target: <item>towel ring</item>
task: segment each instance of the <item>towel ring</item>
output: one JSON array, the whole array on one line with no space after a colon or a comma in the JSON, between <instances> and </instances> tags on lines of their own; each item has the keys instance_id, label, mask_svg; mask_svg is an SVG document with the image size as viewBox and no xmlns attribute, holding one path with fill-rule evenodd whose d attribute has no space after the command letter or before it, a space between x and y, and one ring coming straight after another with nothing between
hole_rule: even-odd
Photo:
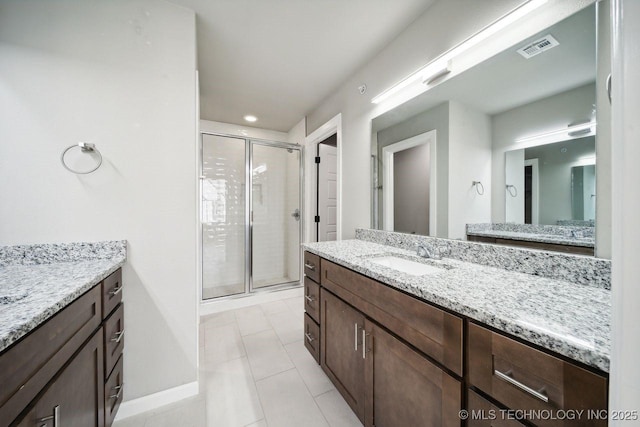
<instances>
[{"instance_id":1,"label":"towel ring","mask_svg":"<svg viewBox=\"0 0 640 427\"><path fill-rule=\"evenodd\" d=\"M101 166L103 159L101 154L99 150L95 146L95 144L89 143L79 142L79 143L72 145L68 147L62 152L61 157L61 162L65 169L75 174L88 174L93 172L97 170ZM65 156L67 152L75 147L79 147L83 153L90 153L95 152L98 156L98 162L96 166L92 169L87 171L77 171L71 168L66 164L65 160Z\"/></svg>"},{"instance_id":2,"label":"towel ring","mask_svg":"<svg viewBox=\"0 0 640 427\"><path fill-rule=\"evenodd\" d=\"M516 189L515 185L506 185L506 189L509 194L513 197L517 197L517 187Z\"/></svg>"},{"instance_id":3,"label":"towel ring","mask_svg":"<svg viewBox=\"0 0 640 427\"><path fill-rule=\"evenodd\" d=\"M484 194L484 188L483 184L479 181L472 181L472 186L474 186L476 190L477 194L482 195Z\"/></svg>"}]
</instances>

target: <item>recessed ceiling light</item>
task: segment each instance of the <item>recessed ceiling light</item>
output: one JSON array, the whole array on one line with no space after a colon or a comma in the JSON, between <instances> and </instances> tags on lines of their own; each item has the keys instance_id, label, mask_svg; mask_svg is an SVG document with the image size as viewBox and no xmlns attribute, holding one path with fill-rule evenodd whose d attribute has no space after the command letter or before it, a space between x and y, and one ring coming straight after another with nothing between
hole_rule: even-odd
<instances>
[{"instance_id":1,"label":"recessed ceiling light","mask_svg":"<svg viewBox=\"0 0 640 427\"><path fill-rule=\"evenodd\" d=\"M245 121L251 122L255 122L257 121L257 117L252 115L245 115L244 118Z\"/></svg>"}]
</instances>

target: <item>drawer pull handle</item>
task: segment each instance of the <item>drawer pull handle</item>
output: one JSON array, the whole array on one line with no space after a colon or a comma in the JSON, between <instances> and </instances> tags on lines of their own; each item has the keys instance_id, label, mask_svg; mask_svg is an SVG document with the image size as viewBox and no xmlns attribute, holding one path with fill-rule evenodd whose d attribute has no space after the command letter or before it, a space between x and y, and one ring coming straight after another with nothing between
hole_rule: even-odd
<instances>
[{"instance_id":1,"label":"drawer pull handle","mask_svg":"<svg viewBox=\"0 0 640 427\"><path fill-rule=\"evenodd\" d=\"M115 333L114 334L110 341L113 342L119 343L123 337L125 332L124 329L123 330Z\"/></svg>"},{"instance_id":2,"label":"drawer pull handle","mask_svg":"<svg viewBox=\"0 0 640 427\"><path fill-rule=\"evenodd\" d=\"M354 351L357 352L358 350L358 330L359 328L357 323L355 323L354 326Z\"/></svg>"},{"instance_id":3,"label":"drawer pull handle","mask_svg":"<svg viewBox=\"0 0 640 427\"><path fill-rule=\"evenodd\" d=\"M362 332L362 358L365 359L366 359L366 353L370 352L367 350L366 341L366 337L370 335L370 333L369 335L363 327Z\"/></svg>"},{"instance_id":4,"label":"drawer pull handle","mask_svg":"<svg viewBox=\"0 0 640 427\"><path fill-rule=\"evenodd\" d=\"M315 270L315 265L309 263L305 263L304 266L310 270Z\"/></svg>"},{"instance_id":5,"label":"drawer pull handle","mask_svg":"<svg viewBox=\"0 0 640 427\"><path fill-rule=\"evenodd\" d=\"M53 420L53 425L54 427L58 427L59 425L59 405L55 405L54 410L53 415L52 415L42 418L39 419L38 422L46 422L50 420Z\"/></svg>"},{"instance_id":6,"label":"drawer pull handle","mask_svg":"<svg viewBox=\"0 0 640 427\"><path fill-rule=\"evenodd\" d=\"M123 287L121 286L117 286L115 287L109 291L109 295L114 296L120 293L121 292Z\"/></svg>"},{"instance_id":7,"label":"drawer pull handle","mask_svg":"<svg viewBox=\"0 0 640 427\"><path fill-rule=\"evenodd\" d=\"M108 396L111 398L109 399L114 399L116 400L120 398L124 384L123 384L116 386L112 387L112 390L116 390L117 392L118 393Z\"/></svg>"},{"instance_id":8,"label":"drawer pull handle","mask_svg":"<svg viewBox=\"0 0 640 427\"><path fill-rule=\"evenodd\" d=\"M305 336L310 343L314 341L315 340L311 335L310 333L305 333Z\"/></svg>"},{"instance_id":9,"label":"drawer pull handle","mask_svg":"<svg viewBox=\"0 0 640 427\"><path fill-rule=\"evenodd\" d=\"M550 402L549 401L549 397L521 383L513 378L510 374L510 372L506 373L506 374L498 370L494 369L494 375L503 380L513 385L523 391L529 394L546 403Z\"/></svg>"},{"instance_id":10,"label":"drawer pull handle","mask_svg":"<svg viewBox=\"0 0 640 427\"><path fill-rule=\"evenodd\" d=\"M308 295L305 295L305 299L310 303L311 303L316 300L315 299L315 298L312 297Z\"/></svg>"}]
</instances>

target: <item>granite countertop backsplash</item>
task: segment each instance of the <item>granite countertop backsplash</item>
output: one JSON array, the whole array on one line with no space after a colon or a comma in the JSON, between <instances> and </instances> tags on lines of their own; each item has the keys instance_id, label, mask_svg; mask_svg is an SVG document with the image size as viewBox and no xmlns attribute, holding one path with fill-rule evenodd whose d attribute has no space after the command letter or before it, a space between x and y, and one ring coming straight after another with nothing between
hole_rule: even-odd
<instances>
[{"instance_id":1,"label":"granite countertop backsplash","mask_svg":"<svg viewBox=\"0 0 640 427\"><path fill-rule=\"evenodd\" d=\"M526 241L584 247L595 248L594 227L549 225L543 226L525 224L497 223L482 223L480 224L467 224L466 231L468 235Z\"/></svg>"},{"instance_id":2,"label":"granite countertop backsplash","mask_svg":"<svg viewBox=\"0 0 640 427\"><path fill-rule=\"evenodd\" d=\"M4 350L61 310L124 264L126 259L126 241L105 241L107 242L56 244L22 245L0 247L0 351Z\"/></svg>"},{"instance_id":3,"label":"granite countertop backsplash","mask_svg":"<svg viewBox=\"0 0 640 427\"><path fill-rule=\"evenodd\" d=\"M610 291L604 286L596 286L564 280L557 277L546 277L463 261L454 258L461 256L455 248L449 257L438 260L423 259L416 256L415 251L402 248L402 244L389 245L375 242L396 239L421 239L417 236L370 230L358 230L357 239L333 242L310 243L302 246L307 250L329 260L423 299L573 359L604 371L609 371L611 300ZM370 262L373 257L391 254L403 258L443 267L440 273L421 276L413 276ZM481 245L480 249L492 246L474 243L422 237L424 241L432 244L442 241L455 245ZM582 277L582 282L589 279L583 276L609 274L606 268L587 270ZM578 263L583 259L587 266L592 265L588 257L561 255L567 259L576 258ZM526 257L528 253L543 251L520 250L520 254L513 255ZM596 281L603 282L602 278L592 277ZM536 263L535 255L530 262Z\"/></svg>"}]
</instances>

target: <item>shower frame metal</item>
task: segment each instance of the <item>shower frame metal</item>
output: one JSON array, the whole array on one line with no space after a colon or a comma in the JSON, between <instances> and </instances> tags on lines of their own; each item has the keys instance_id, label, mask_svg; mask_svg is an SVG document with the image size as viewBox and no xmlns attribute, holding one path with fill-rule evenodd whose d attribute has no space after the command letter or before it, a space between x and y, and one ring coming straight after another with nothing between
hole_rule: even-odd
<instances>
[{"instance_id":1,"label":"shower frame metal","mask_svg":"<svg viewBox=\"0 0 640 427\"><path fill-rule=\"evenodd\" d=\"M254 288L253 283L253 172L253 145L259 145L299 151L299 203L300 217L298 229L298 243L301 244L303 239L304 221L303 207L304 195L304 147L296 144L272 141L263 139L216 132L200 131L200 139L198 170L199 180L199 224L200 266L199 270L200 280L200 300L204 302L209 301L240 298L248 295L290 288L302 285L302 250L298 250L298 280L291 281L258 288ZM235 294L204 299L202 293L203 256L202 249L202 235L203 231L202 214L202 182L205 178L203 174L203 155L204 135L210 135L244 140L245 144L245 267L244 292Z\"/></svg>"}]
</instances>

